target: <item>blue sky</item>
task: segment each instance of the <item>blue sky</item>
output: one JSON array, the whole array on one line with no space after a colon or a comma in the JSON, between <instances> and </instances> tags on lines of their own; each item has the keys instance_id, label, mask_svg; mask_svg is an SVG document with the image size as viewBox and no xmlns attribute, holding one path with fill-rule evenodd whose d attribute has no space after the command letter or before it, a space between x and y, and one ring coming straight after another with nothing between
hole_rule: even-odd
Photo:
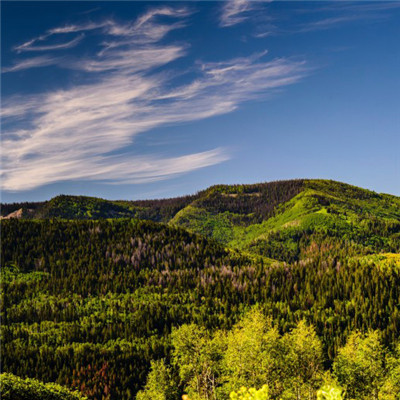
<instances>
[{"instance_id":1,"label":"blue sky","mask_svg":"<svg viewBox=\"0 0 400 400\"><path fill-rule=\"evenodd\" d=\"M343 181L377 191L400 195L400 40L400 2L305 2L229 0L224 1L122 2L2 2L2 177L2 202L48 199L60 193L89 195L112 199L160 198L192 193L217 183L250 183L293 178L325 178Z\"/></svg>"}]
</instances>

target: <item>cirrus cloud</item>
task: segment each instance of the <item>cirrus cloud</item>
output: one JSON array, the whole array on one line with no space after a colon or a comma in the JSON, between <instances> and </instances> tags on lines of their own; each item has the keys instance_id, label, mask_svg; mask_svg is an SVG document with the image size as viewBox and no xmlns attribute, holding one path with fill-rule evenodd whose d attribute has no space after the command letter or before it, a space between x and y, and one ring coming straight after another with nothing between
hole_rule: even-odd
<instances>
[{"instance_id":1,"label":"cirrus cloud","mask_svg":"<svg viewBox=\"0 0 400 400\"><path fill-rule=\"evenodd\" d=\"M72 58L63 61L61 67L71 68L92 76L91 82L28 96L14 96L3 101L2 183L4 190L15 191L31 189L54 182L77 180L94 180L109 183L135 183L152 182L226 161L230 156L226 149L219 148L171 157L158 154L148 156L133 154L125 149L134 144L137 136L158 127L194 121L231 112L244 102L266 96L278 89L296 82L307 74L306 64L302 61L282 58L265 61L266 52L218 62L198 62L190 68L196 71L195 78L184 84L176 81L177 72L167 68L169 64L187 55L190 48L186 43L161 43L168 33L183 26L185 17L190 13L187 9L163 7L149 11L130 24L118 24L114 21L58 27L48 31L46 36L98 30L103 50L92 56L77 61ZM50 62L50 58L30 59L31 67ZM171 24L160 21L160 17L181 19ZM35 40L25 47L34 45ZM13 70L19 70L16 63Z\"/></svg>"}]
</instances>

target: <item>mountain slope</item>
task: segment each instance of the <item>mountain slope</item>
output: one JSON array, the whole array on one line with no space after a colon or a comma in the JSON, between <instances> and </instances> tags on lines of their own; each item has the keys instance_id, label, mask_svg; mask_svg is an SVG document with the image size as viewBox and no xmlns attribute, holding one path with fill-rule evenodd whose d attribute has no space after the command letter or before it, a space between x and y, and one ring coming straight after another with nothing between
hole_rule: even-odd
<instances>
[{"instance_id":1,"label":"mountain slope","mask_svg":"<svg viewBox=\"0 0 400 400\"><path fill-rule=\"evenodd\" d=\"M168 336L172 325L193 321L202 321L214 326L222 322L219 314L204 315L205 302L201 295L197 296L196 286L203 284L208 273L218 271L226 265L235 269L251 263L247 258L226 249L218 243L182 229L148 221L128 219L89 221L31 220L11 219L1 221L2 236L1 245L1 336L2 369L20 376L36 378L45 382L54 381L70 387L86 386L84 392L89 398L100 399L107 385L116 399L133 399L128 389L135 392L140 388L151 359L163 356L168 352ZM93 387L89 387L88 382L93 382ZM94 390L97 395L89 395Z\"/></svg>"},{"instance_id":2,"label":"mountain slope","mask_svg":"<svg viewBox=\"0 0 400 400\"><path fill-rule=\"evenodd\" d=\"M230 328L246 310L257 303L272 319L281 332L288 332L299 320L304 319L313 324L321 338L328 367L352 330L379 329L385 345L393 345L399 336L400 255L379 254L351 257L339 253L313 257L290 264L275 262L269 263L260 257L246 257L225 248L218 242L173 226L134 219L111 219L95 221L37 220L10 219L2 221L1 260L1 350L3 371L79 389L90 398L100 400L107 387L111 399L131 400L144 383L152 360L171 357L171 335L176 327L186 323L195 323L211 331Z\"/></svg>"},{"instance_id":3,"label":"mountain slope","mask_svg":"<svg viewBox=\"0 0 400 400\"><path fill-rule=\"evenodd\" d=\"M214 186L193 196L171 199L136 202L104 200L78 196L60 196L45 203L10 206L32 212L16 212L19 217L1 221L1 346L3 370L24 377L37 378L44 382L56 382L71 388L79 388L85 396L100 400L107 389L110 399L130 400L144 385L151 361L171 357L171 337L176 327L186 323L194 323L211 332L231 328L244 312L257 303L282 332L289 332L303 318L314 325L323 345L327 369L351 331L378 329L385 345L394 346L400 331L400 253L400 225L400 198L380 194L332 181L298 180L254 185ZM139 220L147 217L165 223Z\"/></svg>"},{"instance_id":4,"label":"mountain slope","mask_svg":"<svg viewBox=\"0 0 400 400\"><path fill-rule=\"evenodd\" d=\"M306 258L321 252L336 252L342 249L347 255L368 254L376 252L400 252L400 198L393 195L381 194L339 182L324 180L290 180L248 185L215 185L195 195L169 199L138 201L113 201L81 196L58 196L47 202L41 203L27 203L16 213L22 218L32 218L95 219L128 217L168 223L217 240L229 247L279 260L290 262ZM6 205L5 210L11 212L17 210L22 204Z\"/></svg>"},{"instance_id":5,"label":"mountain slope","mask_svg":"<svg viewBox=\"0 0 400 400\"><path fill-rule=\"evenodd\" d=\"M243 212L237 212L238 207L233 211L223 207L227 196L233 197L238 203L248 195L250 205L254 196L259 201L269 201L268 196L271 192L247 192L248 186L231 186L226 190L212 191L213 200L211 207L201 198L183 209L170 222L216 239L232 247L286 261L295 261L322 247L328 242L328 247L342 247L351 253L367 253L379 251L400 252L400 198L384 194L380 194L338 182L319 180L296 181L294 186L287 185L290 181L280 183L287 189L286 196L278 196L268 211L263 213L257 213L257 208L242 208ZM266 183L261 189L270 189ZM220 208L216 213L214 203Z\"/></svg>"},{"instance_id":6,"label":"mountain slope","mask_svg":"<svg viewBox=\"0 0 400 400\"><path fill-rule=\"evenodd\" d=\"M25 219L49 219L53 218L66 219L82 219L89 220L109 218L136 218L146 220L151 220L157 222L167 222L181 209L186 206L198 196L196 195L167 199L146 200L130 201L122 200L116 201L106 200L99 198L84 196L60 195L48 201L40 202L30 202L1 204L1 214L0 219L22 218Z\"/></svg>"}]
</instances>

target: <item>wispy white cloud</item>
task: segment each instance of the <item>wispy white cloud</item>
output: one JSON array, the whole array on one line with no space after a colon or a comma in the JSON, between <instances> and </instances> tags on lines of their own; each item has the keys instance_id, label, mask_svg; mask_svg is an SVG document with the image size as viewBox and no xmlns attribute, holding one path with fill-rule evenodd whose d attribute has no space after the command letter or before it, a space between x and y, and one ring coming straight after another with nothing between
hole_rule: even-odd
<instances>
[{"instance_id":1,"label":"wispy white cloud","mask_svg":"<svg viewBox=\"0 0 400 400\"><path fill-rule=\"evenodd\" d=\"M249 17L246 15L252 8L251 2L248 0L230 0L225 2L222 8L220 23L221 26L226 27L230 26L235 25L244 21Z\"/></svg>"},{"instance_id":2,"label":"wispy white cloud","mask_svg":"<svg viewBox=\"0 0 400 400\"><path fill-rule=\"evenodd\" d=\"M114 70L123 70L130 73L147 70L159 66L164 65L184 55L186 50L183 46L169 45L170 46L158 47L155 46L142 48L129 47L122 50L114 49L106 52L102 52L100 56L68 63L64 66L75 69L80 69L91 72L96 72Z\"/></svg>"},{"instance_id":3,"label":"wispy white cloud","mask_svg":"<svg viewBox=\"0 0 400 400\"><path fill-rule=\"evenodd\" d=\"M150 10L139 18L133 23L122 26L120 25L111 25L108 32L111 34L118 35L129 36L139 42L155 42L161 39L170 31L184 26L183 22L165 24L157 23L157 18L164 17L183 18L188 16L193 12L189 8L183 7L178 8L162 7L160 8Z\"/></svg>"},{"instance_id":4,"label":"wispy white cloud","mask_svg":"<svg viewBox=\"0 0 400 400\"><path fill-rule=\"evenodd\" d=\"M12 171L2 172L6 177L6 181L3 186L5 190L13 191L30 190L42 185L63 181L86 180L104 182L110 184L133 184L154 182L171 178L178 175L223 162L229 159L229 155L222 149L218 149L175 157L157 157L153 156L147 157L140 156L132 158L131 156L118 157L96 156L83 160L74 154L69 154L69 157L60 158L57 154L50 154L45 158L33 158L27 163L20 163L15 165ZM80 172L85 168L85 173Z\"/></svg>"},{"instance_id":5,"label":"wispy white cloud","mask_svg":"<svg viewBox=\"0 0 400 400\"><path fill-rule=\"evenodd\" d=\"M68 180L97 180L110 183L134 183L155 181L225 161L229 158L228 152L221 148L173 157L133 155L125 151L126 147L134 143L136 136L157 127L202 119L231 112L244 102L267 95L277 89L296 82L307 73L305 62L288 59L265 60L266 52L220 62L198 62L196 78L186 84L176 83L176 74L157 69L185 55L189 47L184 44L160 44L172 25L155 21L159 16L180 17L188 15L183 11L176 13L165 8L150 11L129 26L103 25L101 39L105 31L115 38L115 45L91 58L66 62L72 68L91 73L93 77L90 84L81 84L65 89L54 90L43 94L5 99L2 112L5 129L2 144L2 183L4 189L14 191L31 189L49 183ZM143 30L139 36L137 30Z\"/></svg>"},{"instance_id":6,"label":"wispy white cloud","mask_svg":"<svg viewBox=\"0 0 400 400\"><path fill-rule=\"evenodd\" d=\"M73 47L79 43L84 37L83 32L109 27L114 22L107 20L95 23L89 22L81 24L72 24L50 29L45 33L19 45L14 47L14 51L19 53L25 51L44 51L64 49L68 49ZM70 34L72 33L80 33L82 34L65 43L61 43L42 45L37 45L37 43L43 43L53 36L61 34Z\"/></svg>"},{"instance_id":7,"label":"wispy white cloud","mask_svg":"<svg viewBox=\"0 0 400 400\"><path fill-rule=\"evenodd\" d=\"M254 13L262 10L261 4L264 2L269 2L272 0L228 0L223 3L221 10L220 19L220 26L225 27L229 27L243 22L247 20L252 16L254 16Z\"/></svg>"},{"instance_id":8,"label":"wispy white cloud","mask_svg":"<svg viewBox=\"0 0 400 400\"><path fill-rule=\"evenodd\" d=\"M65 49L69 49L74 47L84 38L84 34L80 34L80 35L66 42L62 43L58 43L43 45L35 45L36 42L44 40L49 36L42 37L35 40L32 40L21 45L16 47L15 49L17 52L38 51L47 51Z\"/></svg>"},{"instance_id":9,"label":"wispy white cloud","mask_svg":"<svg viewBox=\"0 0 400 400\"><path fill-rule=\"evenodd\" d=\"M353 22L354 21L361 20L366 18L365 16L357 15L342 15L344 16L332 17L325 18L315 21L311 22L302 26L297 32L305 32L329 29L340 26L345 23Z\"/></svg>"},{"instance_id":10,"label":"wispy white cloud","mask_svg":"<svg viewBox=\"0 0 400 400\"><path fill-rule=\"evenodd\" d=\"M40 37L46 38L52 35L74 33L94 30L102 28L109 26L112 22L108 20L104 20L106 21L96 23L92 22L85 23L81 24L72 24L50 29L48 30L46 35Z\"/></svg>"},{"instance_id":11,"label":"wispy white cloud","mask_svg":"<svg viewBox=\"0 0 400 400\"><path fill-rule=\"evenodd\" d=\"M27 69L34 68L43 67L57 64L60 60L60 58L53 57L47 56L40 56L22 60L17 62L13 66L1 68L3 73L11 72L15 72Z\"/></svg>"},{"instance_id":12,"label":"wispy white cloud","mask_svg":"<svg viewBox=\"0 0 400 400\"><path fill-rule=\"evenodd\" d=\"M400 8L400 3L397 1L393 1L390 0L386 1L357 1L349 2L345 1L332 3L330 2L315 9L316 12L323 11L342 11L362 13L372 12L389 11L395 10Z\"/></svg>"},{"instance_id":13,"label":"wispy white cloud","mask_svg":"<svg viewBox=\"0 0 400 400\"><path fill-rule=\"evenodd\" d=\"M329 4L311 9L301 9L297 12L306 13L318 14L322 12L323 14L332 13L332 16L325 16L305 24L294 30L295 33L304 32L324 30L340 27L344 24L359 21L383 21L391 17L393 12L400 9L400 2L388 1L384 1L380 2L338 2L334 4Z\"/></svg>"},{"instance_id":14,"label":"wispy white cloud","mask_svg":"<svg viewBox=\"0 0 400 400\"><path fill-rule=\"evenodd\" d=\"M91 8L85 11L78 13L80 15L85 15L93 13L101 9L101 7L93 7L95 8Z\"/></svg>"},{"instance_id":15,"label":"wispy white cloud","mask_svg":"<svg viewBox=\"0 0 400 400\"><path fill-rule=\"evenodd\" d=\"M84 37L83 32L91 31L101 29L104 33L115 36L125 36L130 38L130 43L155 43L165 36L169 31L185 26L182 21L171 24L161 24L156 22L158 17L166 17L183 18L191 14L193 11L186 7L173 8L169 7L160 7L148 11L135 21L125 24L118 23L111 19L107 19L100 22L88 22L80 24L71 24L49 29L46 33L39 36L19 45L14 48L15 52L32 51L46 51L72 48L78 44ZM67 42L43 45L37 45L38 42L43 42L55 35L63 34L80 33L82 34Z\"/></svg>"}]
</instances>

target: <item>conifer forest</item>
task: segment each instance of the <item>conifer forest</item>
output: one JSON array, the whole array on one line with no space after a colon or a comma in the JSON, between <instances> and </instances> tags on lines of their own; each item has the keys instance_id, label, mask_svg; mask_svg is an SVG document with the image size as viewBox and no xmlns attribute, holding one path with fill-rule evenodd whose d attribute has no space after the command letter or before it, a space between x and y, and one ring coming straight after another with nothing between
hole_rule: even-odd
<instances>
[{"instance_id":1,"label":"conifer forest","mask_svg":"<svg viewBox=\"0 0 400 400\"><path fill-rule=\"evenodd\" d=\"M190 196L168 199L137 201L111 201L91 197L62 195L45 202L3 204L1 226L1 320L2 398L12 400L38 399L149 400L226 400L230 399L319 400L400 400L400 197L373 192L339 182L323 180L294 180L248 185L218 185Z\"/></svg>"}]
</instances>

